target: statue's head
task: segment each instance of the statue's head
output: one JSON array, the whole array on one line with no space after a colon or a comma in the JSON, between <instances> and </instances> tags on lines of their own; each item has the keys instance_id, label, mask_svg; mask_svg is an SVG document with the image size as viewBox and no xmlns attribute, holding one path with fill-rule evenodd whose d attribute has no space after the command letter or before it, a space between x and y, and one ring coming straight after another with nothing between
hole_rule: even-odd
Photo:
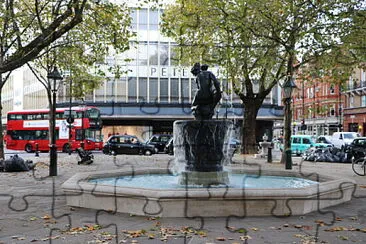
<instances>
[{"instance_id":1,"label":"statue's head","mask_svg":"<svg viewBox=\"0 0 366 244\"><path fill-rule=\"evenodd\" d=\"M206 64L202 64L201 66L201 70L205 71L208 70L208 65Z\"/></svg>"},{"instance_id":2,"label":"statue's head","mask_svg":"<svg viewBox=\"0 0 366 244\"><path fill-rule=\"evenodd\" d=\"M200 63L195 63L191 70L191 73L196 76L197 76L200 71L201 71L201 67Z\"/></svg>"}]
</instances>

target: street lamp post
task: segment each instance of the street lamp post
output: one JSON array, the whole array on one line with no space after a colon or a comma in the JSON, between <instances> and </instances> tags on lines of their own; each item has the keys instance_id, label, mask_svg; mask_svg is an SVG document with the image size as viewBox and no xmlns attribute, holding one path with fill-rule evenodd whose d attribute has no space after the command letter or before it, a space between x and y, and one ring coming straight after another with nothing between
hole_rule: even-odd
<instances>
[{"instance_id":1,"label":"street lamp post","mask_svg":"<svg viewBox=\"0 0 366 244\"><path fill-rule=\"evenodd\" d=\"M68 154L71 155L72 149L71 143L72 137L72 123L74 122L74 118L72 114L72 79L70 76L70 81L69 94L70 98L69 99L69 114L67 119L69 130L69 137L68 144L69 142Z\"/></svg>"},{"instance_id":2,"label":"street lamp post","mask_svg":"<svg viewBox=\"0 0 366 244\"><path fill-rule=\"evenodd\" d=\"M285 164L285 169L292 169L292 161L291 142L291 122L292 118L291 103L291 99L292 93L295 88L297 88L296 84L294 83L294 79L290 77L288 77L282 87L283 88L284 100L285 108L284 135L284 148L282 156L282 163L284 160Z\"/></svg>"},{"instance_id":3,"label":"street lamp post","mask_svg":"<svg viewBox=\"0 0 366 244\"><path fill-rule=\"evenodd\" d=\"M53 131L51 139L50 148L50 159L49 176L57 176L57 155L56 134L56 95L58 88L58 84L62 79L62 77L59 72L56 66L53 71L48 73L47 78L51 86L52 98L52 105L50 109L52 109L52 113L50 129Z\"/></svg>"}]
</instances>

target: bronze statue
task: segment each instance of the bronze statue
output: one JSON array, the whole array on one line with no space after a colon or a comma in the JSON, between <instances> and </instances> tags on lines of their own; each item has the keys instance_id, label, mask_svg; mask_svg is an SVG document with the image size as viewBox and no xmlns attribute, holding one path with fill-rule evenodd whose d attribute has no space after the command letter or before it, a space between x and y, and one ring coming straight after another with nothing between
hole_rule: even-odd
<instances>
[{"instance_id":1,"label":"bronze statue","mask_svg":"<svg viewBox=\"0 0 366 244\"><path fill-rule=\"evenodd\" d=\"M198 89L194 97L192 104L192 110L196 120L207 120L211 119L215 112L215 108L217 104L221 98L221 93L220 84L217 80L214 74L210 71L208 71L208 65L204 64L201 67L200 63L195 63L191 70L191 73L196 76L196 83Z\"/></svg>"}]
</instances>

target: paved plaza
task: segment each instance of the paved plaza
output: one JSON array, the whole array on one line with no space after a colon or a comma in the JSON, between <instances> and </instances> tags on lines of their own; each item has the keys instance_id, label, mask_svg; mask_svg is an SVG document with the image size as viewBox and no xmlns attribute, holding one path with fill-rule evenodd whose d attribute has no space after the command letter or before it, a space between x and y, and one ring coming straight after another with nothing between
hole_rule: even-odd
<instances>
[{"instance_id":1,"label":"paved plaza","mask_svg":"<svg viewBox=\"0 0 366 244\"><path fill-rule=\"evenodd\" d=\"M294 164L293 171L299 171L305 174L312 173L326 174L336 178L352 179L358 183L352 198L350 202L301 216L244 217L194 218L167 218L132 216L127 214L72 207L66 205L66 198L61 188L61 184L78 172L95 172L111 169L119 169L131 165L136 168L143 167L152 167L167 168L173 161L174 157L164 154L158 154L151 156L131 156L119 155L115 157L104 155L99 152L94 152L95 159L92 165L77 165L78 158L76 154L69 155L64 153L58 154L58 177L48 177L48 167L49 161L48 154L42 152L38 158L33 154L19 154L25 159L31 159L37 164L34 172L0 173L1 190L0 195L0 243L162 243L315 243L364 243L366 239L366 177L357 176L353 172L350 164L311 162L304 162L298 157L293 158ZM231 167L258 168L258 172L264 168L284 170L285 166L277 162L267 163L265 159L256 159L251 155L236 155Z\"/></svg>"}]
</instances>

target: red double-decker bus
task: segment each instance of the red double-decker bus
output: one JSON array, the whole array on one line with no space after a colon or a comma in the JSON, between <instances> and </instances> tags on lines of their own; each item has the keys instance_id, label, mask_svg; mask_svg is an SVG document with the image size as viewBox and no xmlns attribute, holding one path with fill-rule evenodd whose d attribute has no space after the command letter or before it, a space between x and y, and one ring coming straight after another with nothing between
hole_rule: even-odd
<instances>
[{"instance_id":1,"label":"red double-decker bus","mask_svg":"<svg viewBox=\"0 0 366 244\"><path fill-rule=\"evenodd\" d=\"M56 108L56 141L57 149L67 152L83 146L85 150L101 150L103 145L101 138L101 133L102 125L99 108L85 106L66 108ZM33 110L11 111L7 113L7 130L5 140L7 149L18 150L24 150L27 152L34 152L38 148L39 151L49 151L49 109L41 109L39 110ZM70 110L74 120L70 127L66 119L70 117Z\"/></svg>"}]
</instances>

